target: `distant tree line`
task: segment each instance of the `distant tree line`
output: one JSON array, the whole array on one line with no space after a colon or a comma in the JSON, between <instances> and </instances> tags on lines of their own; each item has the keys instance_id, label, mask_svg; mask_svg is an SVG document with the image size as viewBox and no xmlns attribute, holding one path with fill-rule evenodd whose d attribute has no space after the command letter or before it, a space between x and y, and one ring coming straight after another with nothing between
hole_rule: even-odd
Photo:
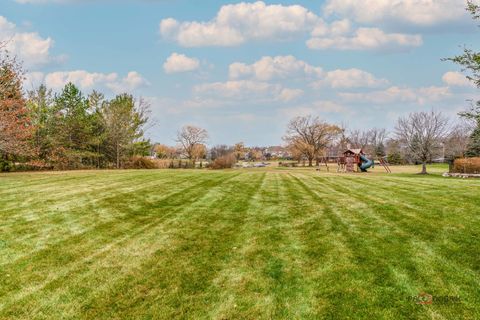
<instances>
[{"instance_id":1,"label":"distant tree line","mask_svg":"<svg viewBox=\"0 0 480 320\"><path fill-rule=\"evenodd\" d=\"M381 128L362 130L348 130L345 125L332 124L312 115L293 118L288 124L283 140L286 145L267 148L257 147L246 147L242 141L232 146L220 145L207 148L209 135L205 129L189 125L183 127L177 132L176 145L152 144L145 136L145 130L149 123L149 104L126 93L107 99L102 93L95 91L85 96L74 84L68 83L58 94L43 85L32 91L25 93L22 88L24 74L20 63L1 49L0 43L0 172L15 169L58 169L156 167L144 157L163 159L184 159L195 168L198 161L208 160L213 168L229 168L239 161L259 161L277 159L287 159L306 162L311 167L323 158L336 157L349 148L359 148L372 157L382 157L392 164L414 163L422 164L422 173L426 173L426 164L434 160L449 161L461 157L480 157L480 102L472 102L469 109L459 114L461 120L454 123L439 112L414 112L397 120L394 131L390 133ZM467 78L480 88L480 53L466 48L462 54L446 60L459 64L467 74ZM475 20L480 19L480 6L468 0L467 9Z\"/></svg>"},{"instance_id":2,"label":"distant tree line","mask_svg":"<svg viewBox=\"0 0 480 320\"><path fill-rule=\"evenodd\" d=\"M150 151L150 143L144 136L144 129L148 121L149 107L142 99L138 100L126 93L118 95L111 100L105 99L104 95L96 91L86 96L74 85L69 83L58 93L54 93L43 85L36 89L25 94L22 89L23 73L20 64L3 52L0 63L0 171L12 170L16 166L22 166L28 169L47 169L116 168L125 167L131 157L137 155L148 155Z\"/></svg>"},{"instance_id":3,"label":"distant tree line","mask_svg":"<svg viewBox=\"0 0 480 320\"><path fill-rule=\"evenodd\" d=\"M317 117L311 116L296 117L289 122L284 138L285 146L272 148L247 147L241 142L232 146L220 145L207 148L209 135L205 129L189 125L181 128L177 133L176 146L158 144L152 145L143 135L149 120L149 105L144 101L126 93L107 99L102 93L95 91L85 96L74 84L68 83L59 93L54 93L44 85L26 93L22 90L23 73L20 64L14 59L3 53L0 62L0 170L7 171L16 166L22 169L47 169L122 168L134 166L148 168L156 166L138 158L152 155L159 159L186 159L194 168L198 161L208 160L212 167L222 168L231 167L238 161L259 161L277 159L288 159L308 162L309 167L317 164L322 157L336 157L348 148L360 148L372 157L385 157L391 164L418 163L424 164L422 172L426 174L426 164L438 158L442 160L455 158L480 156L479 135L480 129L480 104L476 104L460 115L465 122L454 126L439 112L417 112L398 119L394 132L389 134L385 129L349 130L343 125L330 124ZM457 57L454 61L464 61Z\"/></svg>"}]
</instances>

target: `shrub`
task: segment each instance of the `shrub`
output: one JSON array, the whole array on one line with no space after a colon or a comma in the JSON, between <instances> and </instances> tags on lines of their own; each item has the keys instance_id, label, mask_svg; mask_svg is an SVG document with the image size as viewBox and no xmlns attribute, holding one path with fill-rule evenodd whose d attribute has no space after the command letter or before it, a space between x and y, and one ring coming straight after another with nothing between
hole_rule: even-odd
<instances>
[{"instance_id":1,"label":"shrub","mask_svg":"<svg viewBox=\"0 0 480 320\"><path fill-rule=\"evenodd\" d=\"M135 156L134 156L125 164L125 168L128 169L154 169L158 168L155 162L150 159L145 157Z\"/></svg>"},{"instance_id":2,"label":"shrub","mask_svg":"<svg viewBox=\"0 0 480 320\"><path fill-rule=\"evenodd\" d=\"M0 172L7 172L12 171L14 166L12 161L1 159L0 160Z\"/></svg>"},{"instance_id":3,"label":"shrub","mask_svg":"<svg viewBox=\"0 0 480 320\"><path fill-rule=\"evenodd\" d=\"M454 161L453 170L454 173L462 173L479 174L480 172L480 157L477 157L473 158L465 158L457 159Z\"/></svg>"},{"instance_id":4,"label":"shrub","mask_svg":"<svg viewBox=\"0 0 480 320\"><path fill-rule=\"evenodd\" d=\"M297 167L298 164L295 162L280 162L278 163L279 167Z\"/></svg>"},{"instance_id":5,"label":"shrub","mask_svg":"<svg viewBox=\"0 0 480 320\"><path fill-rule=\"evenodd\" d=\"M211 163L210 168L215 170L222 169L226 169L231 168L235 165L236 161L236 157L232 154L228 154L220 157L216 159Z\"/></svg>"},{"instance_id":6,"label":"shrub","mask_svg":"<svg viewBox=\"0 0 480 320\"><path fill-rule=\"evenodd\" d=\"M166 159L156 159L152 160L155 164L157 169L165 169L170 168L172 160Z\"/></svg>"},{"instance_id":7,"label":"shrub","mask_svg":"<svg viewBox=\"0 0 480 320\"><path fill-rule=\"evenodd\" d=\"M171 159L173 160L168 160L169 162L168 168L173 169L191 169L195 168L195 167L192 161L187 159Z\"/></svg>"},{"instance_id":8,"label":"shrub","mask_svg":"<svg viewBox=\"0 0 480 320\"><path fill-rule=\"evenodd\" d=\"M53 170L54 168L53 166L42 160L33 160L26 162L17 164L15 168L15 171L36 171Z\"/></svg>"},{"instance_id":9,"label":"shrub","mask_svg":"<svg viewBox=\"0 0 480 320\"><path fill-rule=\"evenodd\" d=\"M400 153L398 152L393 152L389 154L388 154L387 158L387 162L391 165L399 165L404 164L404 162Z\"/></svg>"}]
</instances>

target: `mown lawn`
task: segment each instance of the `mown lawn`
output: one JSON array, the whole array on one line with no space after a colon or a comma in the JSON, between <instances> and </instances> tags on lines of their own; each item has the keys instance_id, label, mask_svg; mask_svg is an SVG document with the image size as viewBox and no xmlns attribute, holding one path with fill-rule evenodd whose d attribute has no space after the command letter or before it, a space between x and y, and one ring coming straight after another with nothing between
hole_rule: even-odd
<instances>
[{"instance_id":1,"label":"mown lawn","mask_svg":"<svg viewBox=\"0 0 480 320\"><path fill-rule=\"evenodd\" d=\"M480 181L449 179L436 175L425 177L412 174L341 174L316 172L308 169L288 170L259 169L223 171L116 171L18 174L0 175L0 319L374 319L480 319ZM420 305L414 297L423 292L433 295L432 305Z\"/></svg>"}]
</instances>

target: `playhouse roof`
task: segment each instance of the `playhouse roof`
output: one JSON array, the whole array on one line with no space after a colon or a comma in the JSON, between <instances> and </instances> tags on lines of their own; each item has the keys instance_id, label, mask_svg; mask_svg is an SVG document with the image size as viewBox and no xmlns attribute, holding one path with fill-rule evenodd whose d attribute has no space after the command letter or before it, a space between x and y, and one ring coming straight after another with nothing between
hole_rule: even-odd
<instances>
[{"instance_id":1,"label":"playhouse roof","mask_svg":"<svg viewBox=\"0 0 480 320\"><path fill-rule=\"evenodd\" d=\"M358 155L363 153L363 150L361 149L349 149L345 151L344 154L349 154L347 153Z\"/></svg>"}]
</instances>

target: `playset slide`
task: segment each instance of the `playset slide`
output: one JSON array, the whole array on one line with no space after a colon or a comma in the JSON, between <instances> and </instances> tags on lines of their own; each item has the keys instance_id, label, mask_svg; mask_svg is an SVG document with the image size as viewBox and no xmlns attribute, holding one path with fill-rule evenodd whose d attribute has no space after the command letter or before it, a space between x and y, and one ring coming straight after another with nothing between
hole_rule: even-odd
<instances>
[{"instance_id":1,"label":"playset slide","mask_svg":"<svg viewBox=\"0 0 480 320\"><path fill-rule=\"evenodd\" d=\"M363 155L360 155L360 160L361 158L362 164L361 163L360 168L362 172L367 172L368 167L369 168L373 168L374 166L374 161L369 159Z\"/></svg>"}]
</instances>

